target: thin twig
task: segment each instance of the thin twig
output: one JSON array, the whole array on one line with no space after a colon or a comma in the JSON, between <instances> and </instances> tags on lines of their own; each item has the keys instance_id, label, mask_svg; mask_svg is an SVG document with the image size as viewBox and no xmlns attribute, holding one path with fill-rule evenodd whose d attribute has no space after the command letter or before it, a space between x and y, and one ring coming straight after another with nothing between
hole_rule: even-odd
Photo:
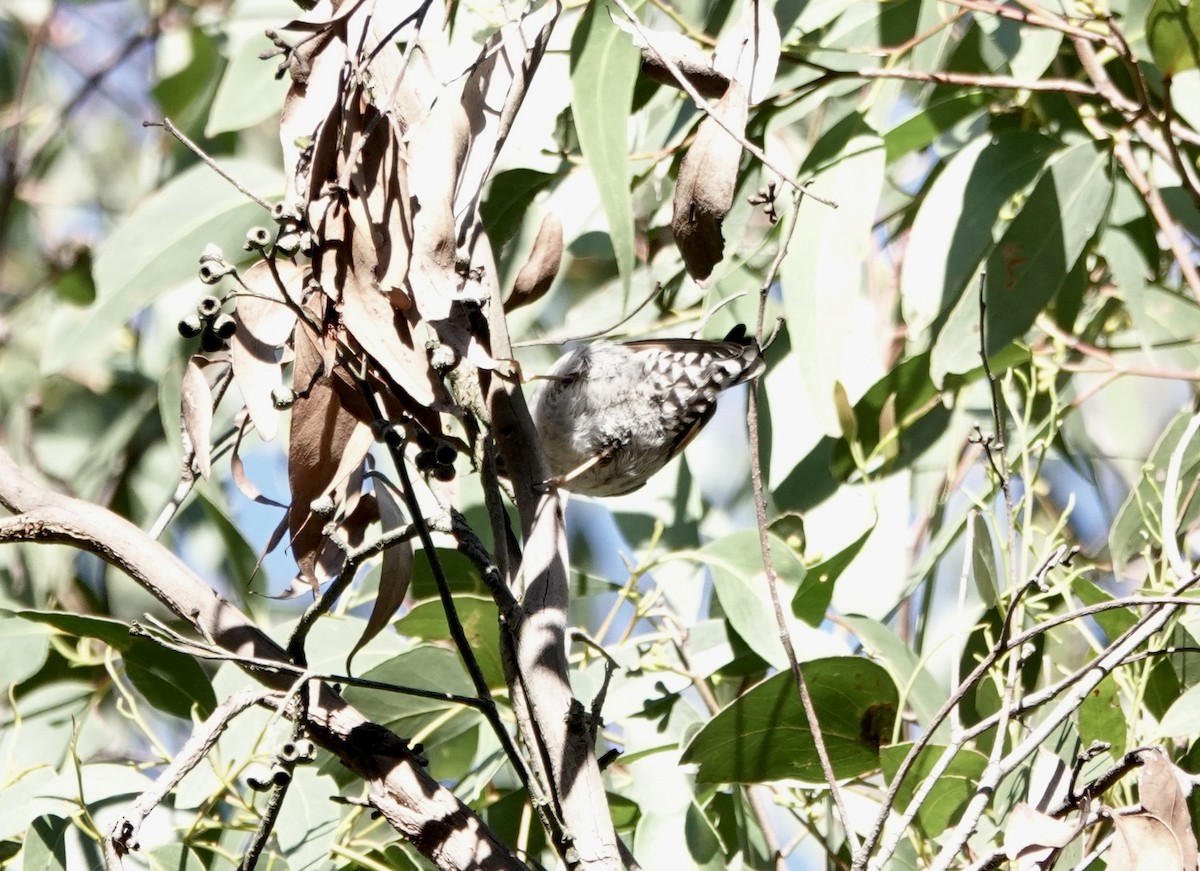
<instances>
[{"instance_id":1,"label":"thin twig","mask_svg":"<svg viewBox=\"0 0 1200 871\"><path fill-rule=\"evenodd\" d=\"M193 768L204 759L230 722L238 715L268 696L269 692L260 688L245 688L224 699L194 731L192 735L154 782L112 826L104 843L105 864L107 871L118 871L122 866L121 857L138 847L136 839L141 826L146 818Z\"/></svg>"},{"instance_id":2,"label":"thin twig","mask_svg":"<svg viewBox=\"0 0 1200 871\"><path fill-rule=\"evenodd\" d=\"M221 167L212 157L174 125L169 118L165 117L161 122L145 121L142 127L162 127L190 150L202 161L244 195L269 212L272 212L272 205L246 188Z\"/></svg>"},{"instance_id":3,"label":"thin twig","mask_svg":"<svg viewBox=\"0 0 1200 871\"><path fill-rule=\"evenodd\" d=\"M792 677L797 689L825 779L838 812L852 855L859 850L858 837L851 824L806 682L796 656L778 590L778 577L773 565L768 534L764 477L761 460L758 399L758 381L749 388L747 417L752 485L758 534L765 575L782 646L789 664ZM765 310L771 288L788 249L798 221L798 213L806 192L799 187L790 224L780 240L780 246L760 288L759 303L756 315L755 338L761 346L765 321Z\"/></svg>"},{"instance_id":4,"label":"thin twig","mask_svg":"<svg viewBox=\"0 0 1200 871\"><path fill-rule=\"evenodd\" d=\"M724 130L763 165L773 171L781 180L799 192L804 192L806 186L776 166L763 151L752 143L742 134L731 128L711 103L703 97L687 78L677 64L668 56L658 50L651 35L643 27L636 15L624 0L614 0L615 4L629 20L635 31L658 60L668 70L679 85L705 114L714 119L720 127ZM808 197L829 207L837 208L836 202L807 192Z\"/></svg>"}]
</instances>

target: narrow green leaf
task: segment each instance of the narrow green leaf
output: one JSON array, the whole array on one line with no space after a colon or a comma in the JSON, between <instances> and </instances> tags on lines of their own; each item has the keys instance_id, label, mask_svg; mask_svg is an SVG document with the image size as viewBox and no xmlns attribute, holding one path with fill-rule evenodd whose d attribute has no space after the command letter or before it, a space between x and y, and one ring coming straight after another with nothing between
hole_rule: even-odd
<instances>
[{"instance_id":1,"label":"narrow green leaf","mask_svg":"<svg viewBox=\"0 0 1200 871\"><path fill-rule=\"evenodd\" d=\"M947 97L935 101L917 111L909 117L893 126L883 134L888 164L907 154L927 147L939 136L982 108L988 100L988 95L984 90L971 89L957 92Z\"/></svg>"},{"instance_id":2,"label":"narrow green leaf","mask_svg":"<svg viewBox=\"0 0 1200 871\"><path fill-rule=\"evenodd\" d=\"M588 4L572 38L571 55L572 110L581 148L595 179L603 208L608 220L612 245L624 287L628 289L634 265L634 234L628 153L627 118L640 62L640 53L632 44L628 36L613 24L611 14L622 14L599 1Z\"/></svg>"},{"instance_id":3,"label":"narrow green leaf","mask_svg":"<svg viewBox=\"0 0 1200 871\"><path fill-rule=\"evenodd\" d=\"M1157 530L1161 525L1162 482L1171 455L1175 450L1194 412L1188 410L1181 412L1171 421L1147 458L1141 476L1118 511L1109 534L1109 546L1115 572L1119 578L1130 559L1147 548L1157 549L1159 540ZM1181 464L1181 479L1192 482L1200 472L1200 439L1193 439L1185 450ZM1197 500L1191 500L1192 511L1200 510Z\"/></svg>"},{"instance_id":4,"label":"narrow green leaf","mask_svg":"<svg viewBox=\"0 0 1200 871\"><path fill-rule=\"evenodd\" d=\"M760 782L790 778L814 781L823 780L821 766L791 674L786 670L764 681L723 709L695 735L682 754L682 762L698 764L698 782ZM806 662L801 665L835 775L841 780L879 769L879 746L890 737L898 706L898 693L885 668L861 657L834 657Z\"/></svg>"},{"instance_id":5,"label":"narrow green leaf","mask_svg":"<svg viewBox=\"0 0 1200 871\"><path fill-rule=\"evenodd\" d=\"M986 606L990 608L995 606L998 600L1000 588L999 575L991 534L986 521L980 513L973 513L973 541L972 564L974 581L981 598Z\"/></svg>"},{"instance_id":6,"label":"narrow green leaf","mask_svg":"<svg viewBox=\"0 0 1200 871\"><path fill-rule=\"evenodd\" d=\"M831 597L833 586L839 577L857 556L875 528L874 523L854 541L841 550L807 569L806 576L827 587ZM805 592L811 584L802 586L792 601L793 612L802 617L806 607Z\"/></svg>"},{"instance_id":7,"label":"narrow green leaf","mask_svg":"<svg viewBox=\"0 0 1200 871\"><path fill-rule=\"evenodd\" d=\"M1108 171L1111 156L1088 141L1064 150L1050 165L987 260L986 302L987 353L991 356L1025 333L1038 314L1050 303L1098 227L1108 207L1113 190ZM933 345L930 368L934 383L941 384L947 374L963 374L979 366L979 308L977 294L968 289L958 300Z\"/></svg>"}]
</instances>

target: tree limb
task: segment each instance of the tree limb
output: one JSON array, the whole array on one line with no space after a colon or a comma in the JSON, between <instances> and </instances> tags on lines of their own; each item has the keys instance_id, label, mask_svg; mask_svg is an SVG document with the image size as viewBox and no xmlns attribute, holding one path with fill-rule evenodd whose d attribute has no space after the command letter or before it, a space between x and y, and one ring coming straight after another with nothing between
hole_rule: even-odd
<instances>
[{"instance_id":1,"label":"tree limb","mask_svg":"<svg viewBox=\"0 0 1200 871\"><path fill-rule=\"evenodd\" d=\"M233 654L288 663L287 653L234 606L211 589L176 556L131 523L102 507L50 491L29 476L0 448L0 503L17 514L0 522L0 543L25 541L65 543L89 551L124 571L205 637ZM416 762L405 741L362 715L328 685L317 683L308 703L307 733L367 783L370 803L423 855L442 871L470 869L523 869L527 868L478 817ZM249 674L269 689L287 692L295 679L288 673L244 666Z\"/></svg>"}]
</instances>

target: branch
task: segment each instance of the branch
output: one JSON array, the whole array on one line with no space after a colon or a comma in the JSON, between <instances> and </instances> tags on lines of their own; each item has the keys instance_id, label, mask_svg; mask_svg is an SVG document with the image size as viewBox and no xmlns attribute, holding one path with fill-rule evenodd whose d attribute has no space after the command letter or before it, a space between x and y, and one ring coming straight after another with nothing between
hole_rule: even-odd
<instances>
[{"instance_id":1,"label":"branch","mask_svg":"<svg viewBox=\"0 0 1200 871\"><path fill-rule=\"evenodd\" d=\"M0 504L19 514L0 523L0 542L33 541L65 543L88 551L121 569L204 636L231 653L290 665L285 652L233 605L216 594L176 556L125 519L101 507L51 491L34 481L0 448ZM415 762L405 740L367 719L326 684L318 683L309 704L305 727L308 734L366 782L370 803L420 852L442 871L466 869L526 869L522 863L477 816ZM288 674L268 669L246 668L248 673L269 689L287 693L295 680Z\"/></svg>"}]
</instances>

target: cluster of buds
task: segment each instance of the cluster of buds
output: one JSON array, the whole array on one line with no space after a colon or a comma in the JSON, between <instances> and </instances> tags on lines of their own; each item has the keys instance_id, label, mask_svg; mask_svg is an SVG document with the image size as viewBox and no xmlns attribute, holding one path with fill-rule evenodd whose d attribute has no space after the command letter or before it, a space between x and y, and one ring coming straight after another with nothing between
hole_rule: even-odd
<instances>
[{"instance_id":1,"label":"cluster of buds","mask_svg":"<svg viewBox=\"0 0 1200 871\"><path fill-rule=\"evenodd\" d=\"M193 338L200 336L201 349L205 352L210 353L222 350L236 331L236 323L232 316L221 311L221 302L217 297L209 295L202 298L193 314L179 321L177 328L183 338Z\"/></svg>"},{"instance_id":2,"label":"cluster of buds","mask_svg":"<svg viewBox=\"0 0 1200 871\"><path fill-rule=\"evenodd\" d=\"M415 438L417 450L414 460L415 466L419 471L440 481L446 482L454 479L456 473L454 464L458 453L455 447L446 441L440 440L425 431L419 431Z\"/></svg>"},{"instance_id":3,"label":"cluster of buds","mask_svg":"<svg viewBox=\"0 0 1200 871\"><path fill-rule=\"evenodd\" d=\"M284 787L292 780L292 769L299 764L310 764L316 760L316 747L310 739L305 738L295 741L288 741L280 749L269 771L260 765L246 776L246 784L256 791L265 791L275 787Z\"/></svg>"},{"instance_id":4,"label":"cluster of buds","mask_svg":"<svg viewBox=\"0 0 1200 871\"><path fill-rule=\"evenodd\" d=\"M311 254L313 243L312 233L305 228L302 214L297 206L281 202L275 205L272 210L272 217L280 227L274 243L276 250L289 257L299 253L307 256ZM269 233L264 228L256 228L251 231L256 242L265 235L269 237ZM261 249L266 245L259 245ZM248 234L248 243L251 241Z\"/></svg>"}]
</instances>

